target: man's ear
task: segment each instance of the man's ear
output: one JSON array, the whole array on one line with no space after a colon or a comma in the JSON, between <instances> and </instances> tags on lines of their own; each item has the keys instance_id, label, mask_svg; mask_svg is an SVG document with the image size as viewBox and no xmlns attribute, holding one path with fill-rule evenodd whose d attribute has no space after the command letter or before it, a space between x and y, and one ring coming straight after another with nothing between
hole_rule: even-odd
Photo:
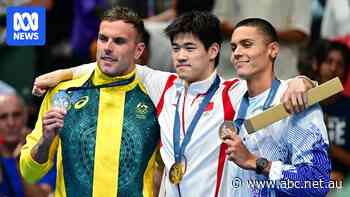
<instances>
[{"instance_id":1,"label":"man's ear","mask_svg":"<svg viewBox=\"0 0 350 197\"><path fill-rule=\"evenodd\" d=\"M210 60L216 61L215 60L215 59L218 55L220 50L220 48L219 44L215 43L214 43L209 47L208 52L209 56Z\"/></svg>"},{"instance_id":2,"label":"man's ear","mask_svg":"<svg viewBox=\"0 0 350 197\"><path fill-rule=\"evenodd\" d=\"M135 59L136 60L140 58L145 48L145 44L142 42L140 42L136 44L136 48L134 57Z\"/></svg>"},{"instance_id":3,"label":"man's ear","mask_svg":"<svg viewBox=\"0 0 350 197\"><path fill-rule=\"evenodd\" d=\"M269 43L269 47L268 45L270 57L273 59L276 59L279 52L279 44L276 42L273 42Z\"/></svg>"}]
</instances>

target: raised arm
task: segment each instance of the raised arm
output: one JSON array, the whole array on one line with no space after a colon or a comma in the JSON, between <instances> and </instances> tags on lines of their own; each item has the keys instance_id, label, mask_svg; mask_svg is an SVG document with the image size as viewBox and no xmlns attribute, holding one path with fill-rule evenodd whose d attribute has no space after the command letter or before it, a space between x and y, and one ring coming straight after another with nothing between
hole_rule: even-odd
<instances>
[{"instance_id":1,"label":"raised arm","mask_svg":"<svg viewBox=\"0 0 350 197\"><path fill-rule=\"evenodd\" d=\"M85 74L85 73L92 72L96 65L96 63L89 63L91 64L86 64L79 66L66 69L62 69L58 70L42 75L41 75L35 79L32 91L32 94L38 96L43 96L48 89L57 86L58 83L62 81L74 79L78 78Z\"/></svg>"},{"instance_id":2,"label":"raised arm","mask_svg":"<svg viewBox=\"0 0 350 197\"><path fill-rule=\"evenodd\" d=\"M34 183L47 173L53 165L54 156L57 151L58 142L58 138L56 137L57 129L63 126L63 121L62 114L58 116L61 116L60 120L55 120L55 118L49 114L47 112L50 106L49 106L51 94L47 94L45 97L40 109L39 116L34 130L28 135L26 139L26 144L22 148L20 158L20 171L23 177L26 181L30 183Z\"/></svg>"},{"instance_id":3,"label":"raised arm","mask_svg":"<svg viewBox=\"0 0 350 197\"><path fill-rule=\"evenodd\" d=\"M291 113L291 114L299 112L304 111L308 105L307 94L306 94L308 90L317 86L319 84L316 82L305 76L301 75L284 81L287 83L287 88L283 94L280 100L280 101L284 106L287 112ZM239 102L237 102L237 96L243 96L246 90L246 84L243 79L237 86L232 86L234 87L230 89L231 100L236 108L237 107L238 107Z\"/></svg>"},{"instance_id":4,"label":"raised arm","mask_svg":"<svg viewBox=\"0 0 350 197\"><path fill-rule=\"evenodd\" d=\"M263 185L264 186L274 190L282 196L286 195L297 196L325 196L329 190L329 186L331 166L327 151L329 146L325 126L323 120L322 112L318 106L313 106L305 111L297 114L292 117L289 123L281 127L279 124L272 125L277 132L282 132L280 142L284 142L279 145L284 147L283 151L287 159L283 161L277 160L266 160L267 164L263 169L259 169L269 182ZM229 146L226 152L228 159L234 162L239 166L244 169L253 171L257 171L257 161L259 157L249 151L243 142L240 136L233 132L226 135L224 142ZM266 151L273 151L271 150L263 150Z\"/></svg>"},{"instance_id":5,"label":"raised arm","mask_svg":"<svg viewBox=\"0 0 350 197\"><path fill-rule=\"evenodd\" d=\"M312 80L305 76L301 75L293 78L289 79L286 81L288 86L281 98L281 102L284 106L287 112L291 113L295 113L300 112L305 110L308 105L307 97L306 95L307 91L314 87L315 87L319 84L317 82Z\"/></svg>"}]
</instances>

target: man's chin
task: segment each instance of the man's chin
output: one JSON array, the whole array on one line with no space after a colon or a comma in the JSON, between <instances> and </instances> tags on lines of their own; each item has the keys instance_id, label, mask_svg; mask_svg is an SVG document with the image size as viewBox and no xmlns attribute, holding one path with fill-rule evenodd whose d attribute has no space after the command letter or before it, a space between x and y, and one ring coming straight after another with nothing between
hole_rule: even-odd
<instances>
[{"instance_id":1,"label":"man's chin","mask_svg":"<svg viewBox=\"0 0 350 197\"><path fill-rule=\"evenodd\" d=\"M115 67L108 67L100 66L100 69L103 74L109 77L114 77L121 76L127 74L126 72L128 71L126 70L123 72L120 68L118 69Z\"/></svg>"},{"instance_id":2,"label":"man's chin","mask_svg":"<svg viewBox=\"0 0 350 197\"><path fill-rule=\"evenodd\" d=\"M198 80L188 75L181 73L183 74L178 74L178 77L181 79L186 83L192 83L197 81Z\"/></svg>"},{"instance_id":3,"label":"man's chin","mask_svg":"<svg viewBox=\"0 0 350 197\"><path fill-rule=\"evenodd\" d=\"M186 80L186 79L188 75L184 72L183 72L179 71L181 72L177 71L176 72L180 79Z\"/></svg>"},{"instance_id":4,"label":"man's chin","mask_svg":"<svg viewBox=\"0 0 350 197\"><path fill-rule=\"evenodd\" d=\"M114 67L114 64L111 62L101 60L99 63L101 69L102 68L107 68Z\"/></svg>"},{"instance_id":5,"label":"man's chin","mask_svg":"<svg viewBox=\"0 0 350 197\"><path fill-rule=\"evenodd\" d=\"M99 66L100 69L103 74L110 76L112 76L115 71L116 73L114 65L107 63L101 62L101 64Z\"/></svg>"},{"instance_id":6,"label":"man's chin","mask_svg":"<svg viewBox=\"0 0 350 197\"><path fill-rule=\"evenodd\" d=\"M102 73L107 76L112 77L113 77L121 75L119 72L109 69L102 70L101 68Z\"/></svg>"}]
</instances>

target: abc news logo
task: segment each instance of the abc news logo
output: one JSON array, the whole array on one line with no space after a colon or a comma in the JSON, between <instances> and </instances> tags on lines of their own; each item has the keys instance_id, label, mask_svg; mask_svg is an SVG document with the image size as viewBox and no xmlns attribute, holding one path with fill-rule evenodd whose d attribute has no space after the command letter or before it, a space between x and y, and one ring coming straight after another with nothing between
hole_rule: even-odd
<instances>
[{"instance_id":1,"label":"abc news logo","mask_svg":"<svg viewBox=\"0 0 350 197\"><path fill-rule=\"evenodd\" d=\"M40 45L45 45L45 9L42 7L8 7L7 10L7 44L17 46Z\"/></svg>"},{"instance_id":2,"label":"abc news logo","mask_svg":"<svg viewBox=\"0 0 350 197\"><path fill-rule=\"evenodd\" d=\"M29 39L38 40L39 38L39 33L35 31L37 31L39 26L38 25L38 13L33 13L31 14L27 12L25 12L21 14L17 12L13 15L14 17L13 30L14 28L14 39L17 40L22 40ZM28 22L29 23L25 24L24 20L25 22L26 19ZM20 30L24 31L25 32L20 32Z\"/></svg>"},{"instance_id":3,"label":"abc news logo","mask_svg":"<svg viewBox=\"0 0 350 197\"><path fill-rule=\"evenodd\" d=\"M20 31L21 29L24 31L29 31L30 29L33 31L37 31L39 26L38 27L39 17L38 13L31 13L31 14L27 12L22 13L22 14L17 12L17 13L14 14L14 22L13 27L15 31ZM28 22L27 25L25 24L25 20L29 21Z\"/></svg>"}]
</instances>

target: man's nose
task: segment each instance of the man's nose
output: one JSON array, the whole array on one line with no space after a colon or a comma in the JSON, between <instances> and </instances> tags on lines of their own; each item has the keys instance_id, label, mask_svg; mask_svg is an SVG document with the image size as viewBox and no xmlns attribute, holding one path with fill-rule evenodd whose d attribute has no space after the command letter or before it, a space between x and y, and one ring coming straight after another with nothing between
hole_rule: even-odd
<instances>
[{"instance_id":1,"label":"man's nose","mask_svg":"<svg viewBox=\"0 0 350 197\"><path fill-rule=\"evenodd\" d=\"M238 59L241 55L242 57L242 53L240 47L236 47L232 53L233 57L236 59Z\"/></svg>"},{"instance_id":2,"label":"man's nose","mask_svg":"<svg viewBox=\"0 0 350 197\"><path fill-rule=\"evenodd\" d=\"M242 55L242 53L238 50L236 49L232 51L230 60L232 64L235 64L235 61L239 59Z\"/></svg>"},{"instance_id":3,"label":"man's nose","mask_svg":"<svg viewBox=\"0 0 350 197\"><path fill-rule=\"evenodd\" d=\"M105 52L108 53L112 51L112 43L113 45L112 40L108 40L104 47Z\"/></svg>"},{"instance_id":4,"label":"man's nose","mask_svg":"<svg viewBox=\"0 0 350 197\"><path fill-rule=\"evenodd\" d=\"M180 50L177 54L177 60L181 62L182 62L186 61L188 56L187 55L186 51L184 49L180 49Z\"/></svg>"}]
</instances>

